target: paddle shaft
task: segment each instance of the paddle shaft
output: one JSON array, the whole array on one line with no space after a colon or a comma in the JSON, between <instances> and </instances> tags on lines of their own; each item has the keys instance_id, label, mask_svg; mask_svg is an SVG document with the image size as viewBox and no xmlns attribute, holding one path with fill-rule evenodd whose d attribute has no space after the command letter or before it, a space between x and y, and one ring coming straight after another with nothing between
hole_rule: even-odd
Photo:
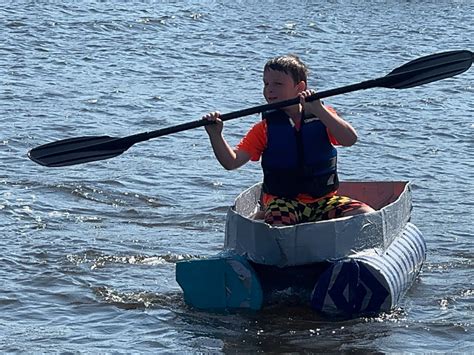
<instances>
[{"instance_id":1,"label":"paddle shaft","mask_svg":"<svg viewBox=\"0 0 474 355\"><path fill-rule=\"evenodd\" d=\"M199 127L215 123L214 122L201 119L153 131L136 134L125 138L127 141L136 143L142 141ZM342 87L319 92L312 95L305 100L311 101L350 92L376 87L393 80L388 76L349 85ZM257 106L228 113L220 115L220 119L223 121L227 121L241 117L281 108L297 104L301 101L298 97L291 99ZM398 74L396 76L406 75L406 73Z\"/></svg>"}]
</instances>

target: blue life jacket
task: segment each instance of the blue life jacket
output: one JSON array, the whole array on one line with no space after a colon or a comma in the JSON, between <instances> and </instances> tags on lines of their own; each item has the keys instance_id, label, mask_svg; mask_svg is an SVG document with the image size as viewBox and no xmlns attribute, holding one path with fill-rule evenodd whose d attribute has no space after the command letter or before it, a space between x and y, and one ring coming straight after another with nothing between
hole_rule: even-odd
<instances>
[{"instance_id":1,"label":"blue life jacket","mask_svg":"<svg viewBox=\"0 0 474 355\"><path fill-rule=\"evenodd\" d=\"M304 118L301 123L300 129L296 130L290 122L289 116L283 110L273 110L262 113L262 119L266 119L267 127L267 146L262 155L261 163L264 175L263 184L263 191L270 194L281 197L294 198L301 193L307 194L315 198L321 197L337 189L339 184L337 173L337 150L330 142L325 125L313 116Z\"/></svg>"}]
</instances>

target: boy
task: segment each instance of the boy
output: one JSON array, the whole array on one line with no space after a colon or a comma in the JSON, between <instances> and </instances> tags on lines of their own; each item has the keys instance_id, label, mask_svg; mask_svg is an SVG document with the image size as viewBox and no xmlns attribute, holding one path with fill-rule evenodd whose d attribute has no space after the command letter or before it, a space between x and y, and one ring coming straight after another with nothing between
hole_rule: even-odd
<instances>
[{"instance_id":1,"label":"boy","mask_svg":"<svg viewBox=\"0 0 474 355\"><path fill-rule=\"evenodd\" d=\"M336 161L337 152L333 145L351 146L357 141L357 135L353 127L343 119L332 109L323 105L319 99L308 103L304 99L315 92L307 89L307 67L295 54L273 58L266 63L263 73L264 88L263 93L267 102L271 103L299 97L300 104L262 113L262 120L254 125L236 147L232 149L222 135L223 123L219 118L220 112L212 112L202 117L216 123L205 127L216 157L222 166L228 170L236 169L251 160L256 161L261 160L264 175L262 199L265 223L276 225L286 225L327 219L375 211L363 202L336 195L338 184Z\"/></svg>"}]
</instances>

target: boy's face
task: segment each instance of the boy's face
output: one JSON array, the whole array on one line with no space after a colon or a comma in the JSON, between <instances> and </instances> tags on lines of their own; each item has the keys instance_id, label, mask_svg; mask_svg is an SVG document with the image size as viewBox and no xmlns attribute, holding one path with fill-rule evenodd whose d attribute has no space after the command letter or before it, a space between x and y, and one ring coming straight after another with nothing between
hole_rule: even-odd
<instances>
[{"instance_id":1,"label":"boy's face","mask_svg":"<svg viewBox=\"0 0 474 355\"><path fill-rule=\"evenodd\" d=\"M263 76L264 85L263 94L267 102L270 103L291 99L295 97L306 88L305 82L295 83L292 77L284 72L275 70L268 69L264 71Z\"/></svg>"}]
</instances>

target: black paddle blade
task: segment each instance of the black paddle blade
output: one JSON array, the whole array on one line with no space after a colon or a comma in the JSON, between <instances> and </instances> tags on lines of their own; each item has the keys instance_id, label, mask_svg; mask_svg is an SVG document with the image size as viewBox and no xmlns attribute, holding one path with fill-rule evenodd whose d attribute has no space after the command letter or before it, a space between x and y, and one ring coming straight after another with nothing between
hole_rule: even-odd
<instances>
[{"instance_id":1,"label":"black paddle blade","mask_svg":"<svg viewBox=\"0 0 474 355\"><path fill-rule=\"evenodd\" d=\"M115 138L107 136L80 137L62 140L40 146L33 149L28 152L29 158L38 164L49 167L58 167L78 164L111 158L120 155L130 147L133 143L129 142L126 138Z\"/></svg>"},{"instance_id":2,"label":"black paddle blade","mask_svg":"<svg viewBox=\"0 0 474 355\"><path fill-rule=\"evenodd\" d=\"M386 81L380 86L388 88L402 89L414 87L454 76L462 73L471 67L474 57L473 53L467 50L458 50L439 53L423 57L409 62L395 69L383 78Z\"/></svg>"}]
</instances>

